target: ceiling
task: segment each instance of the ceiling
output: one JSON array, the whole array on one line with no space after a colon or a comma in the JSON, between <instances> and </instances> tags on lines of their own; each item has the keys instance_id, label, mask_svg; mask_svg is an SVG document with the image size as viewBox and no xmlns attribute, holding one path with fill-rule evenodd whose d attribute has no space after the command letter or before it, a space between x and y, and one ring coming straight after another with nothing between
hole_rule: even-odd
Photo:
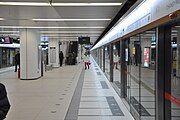
<instances>
[{"instance_id":1,"label":"ceiling","mask_svg":"<svg viewBox=\"0 0 180 120\"><path fill-rule=\"evenodd\" d=\"M121 9L122 5L110 6L56 6L52 4L48 6L36 6L28 5L30 6L10 5L2 5L0 4L0 18L4 18L6 20L0 20L0 35L7 35L18 36L20 32L18 32L21 27L42 27L40 28L36 28L39 29L42 36L48 36L51 40L51 38L56 39L62 41L70 41L68 40L77 41L77 36L90 36L92 42L94 43L102 33L104 30L119 11ZM53 0L52 3L78 3L76 4L83 3L123 3L127 0ZM48 5L50 0L1 0L0 3L2 2L15 2L15 3L19 2L48 3ZM31 19L91 19L87 21L35 21ZM92 19L110 19L108 20L92 20ZM85 27L83 28L71 28L73 27ZM61 27L72 27L70 28L59 28ZM57 28L52 28L52 27L56 27Z\"/></svg>"}]
</instances>

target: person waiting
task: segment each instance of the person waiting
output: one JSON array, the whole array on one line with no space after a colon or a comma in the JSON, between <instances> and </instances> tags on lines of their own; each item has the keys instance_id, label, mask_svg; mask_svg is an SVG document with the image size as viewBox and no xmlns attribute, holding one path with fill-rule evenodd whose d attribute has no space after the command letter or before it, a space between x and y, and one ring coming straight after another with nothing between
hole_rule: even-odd
<instances>
[{"instance_id":1,"label":"person waiting","mask_svg":"<svg viewBox=\"0 0 180 120\"><path fill-rule=\"evenodd\" d=\"M20 54L18 50L15 56L15 72L17 72L17 67L20 68Z\"/></svg>"},{"instance_id":2,"label":"person waiting","mask_svg":"<svg viewBox=\"0 0 180 120\"><path fill-rule=\"evenodd\" d=\"M62 51L60 51L59 56L60 66L62 66L63 62L64 56Z\"/></svg>"}]
</instances>

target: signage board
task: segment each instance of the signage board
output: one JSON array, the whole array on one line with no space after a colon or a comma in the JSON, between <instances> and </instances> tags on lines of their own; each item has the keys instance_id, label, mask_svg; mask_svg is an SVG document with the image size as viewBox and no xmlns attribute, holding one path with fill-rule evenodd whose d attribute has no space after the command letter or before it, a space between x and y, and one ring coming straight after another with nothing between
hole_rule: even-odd
<instances>
[{"instance_id":1,"label":"signage board","mask_svg":"<svg viewBox=\"0 0 180 120\"><path fill-rule=\"evenodd\" d=\"M144 67L149 67L149 64L150 60L149 62L150 58L150 48L146 47L144 49Z\"/></svg>"}]
</instances>

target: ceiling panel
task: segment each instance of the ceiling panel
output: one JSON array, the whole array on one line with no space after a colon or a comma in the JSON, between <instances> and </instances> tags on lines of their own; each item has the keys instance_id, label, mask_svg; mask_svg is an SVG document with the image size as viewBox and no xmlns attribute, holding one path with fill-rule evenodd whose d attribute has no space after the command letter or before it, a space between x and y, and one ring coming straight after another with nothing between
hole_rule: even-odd
<instances>
[{"instance_id":1,"label":"ceiling panel","mask_svg":"<svg viewBox=\"0 0 180 120\"><path fill-rule=\"evenodd\" d=\"M0 6L0 18L4 18L7 20L1 21L0 22L0 26L51 26L67 26L71 27L76 26L82 26L86 27L98 26L107 27L110 22L111 21L79 21L63 22L65 21L57 22L46 22L38 21L38 22L31 20L34 19L51 19L55 18L74 19L110 19L112 20L116 14L117 14L121 7L122 6L108 6L104 7L100 6L90 7L89 6L83 7L56 7L48 6L44 7L27 6ZM95 40L98 38L105 28L95 29L85 28L87 29L38 29L41 31L71 31L71 34L68 35L76 37L79 35L90 36L96 35L96 37L94 37L90 40ZM72 2L81 3L110 3L114 2L117 3L125 1L126 0L53 0L53 2L72 3ZM0 0L2 2L44 2L48 3L48 0ZM0 31L11 30L18 30L20 29L12 28L2 28L0 27ZM59 33L55 33L54 33L55 35L60 37L64 35L62 32L60 36ZM92 34L93 31L98 31L98 34ZM77 31L81 31L81 32L77 34L76 30ZM52 33L46 33L48 34L44 34L44 35L48 35ZM86 33L82 32L86 31ZM72 32L75 31L74 33Z\"/></svg>"}]
</instances>

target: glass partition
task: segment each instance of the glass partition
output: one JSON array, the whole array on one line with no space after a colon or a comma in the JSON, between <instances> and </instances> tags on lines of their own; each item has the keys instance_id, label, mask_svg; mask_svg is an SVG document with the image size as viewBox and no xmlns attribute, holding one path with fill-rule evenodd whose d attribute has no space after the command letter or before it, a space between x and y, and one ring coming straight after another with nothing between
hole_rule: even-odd
<instances>
[{"instance_id":1,"label":"glass partition","mask_svg":"<svg viewBox=\"0 0 180 120\"><path fill-rule=\"evenodd\" d=\"M130 105L131 112L136 119L147 120L155 120L155 69L155 65L156 57L155 59L156 47L156 37L155 30L153 29L134 36L130 37L130 39L126 41L127 45L125 49L125 59L127 67L127 84L126 88L127 88L126 94L126 98L128 102Z\"/></svg>"},{"instance_id":2,"label":"glass partition","mask_svg":"<svg viewBox=\"0 0 180 120\"><path fill-rule=\"evenodd\" d=\"M110 79L110 51L109 46L106 46L105 49L105 73L108 79Z\"/></svg>"},{"instance_id":3,"label":"glass partition","mask_svg":"<svg viewBox=\"0 0 180 120\"><path fill-rule=\"evenodd\" d=\"M180 28L176 26L174 27L173 27L171 31L172 31L171 34L171 42L172 40L171 45L172 55L171 64L172 62L171 74L172 72L171 77L171 93L166 93L169 97L165 99L167 99L171 101L171 119L174 120L180 120Z\"/></svg>"},{"instance_id":4,"label":"glass partition","mask_svg":"<svg viewBox=\"0 0 180 120\"><path fill-rule=\"evenodd\" d=\"M119 41L113 44L113 82L116 86L116 87L120 92L121 84L121 71L120 73L121 69L120 54L120 42Z\"/></svg>"},{"instance_id":5,"label":"glass partition","mask_svg":"<svg viewBox=\"0 0 180 120\"><path fill-rule=\"evenodd\" d=\"M155 56L156 50L156 33L155 29L153 29L140 34L140 50L141 54L140 69L141 76L140 77L140 97L141 109L140 107L141 115L141 120L155 120L155 79L155 68L156 54Z\"/></svg>"},{"instance_id":6,"label":"glass partition","mask_svg":"<svg viewBox=\"0 0 180 120\"><path fill-rule=\"evenodd\" d=\"M100 63L99 61L100 65L99 66L103 72L103 48L100 48L100 54L99 59Z\"/></svg>"},{"instance_id":7,"label":"glass partition","mask_svg":"<svg viewBox=\"0 0 180 120\"><path fill-rule=\"evenodd\" d=\"M127 100L130 104L130 108L132 112L132 114L136 117L134 118L139 118L140 102L140 38L139 40L140 36L138 35L136 35L136 36L129 37L131 38L127 41L127 45L125 49L125 59L127 67L127 92L126 94L127 98L126 98Z\"/></svg>"}]
</instances>

